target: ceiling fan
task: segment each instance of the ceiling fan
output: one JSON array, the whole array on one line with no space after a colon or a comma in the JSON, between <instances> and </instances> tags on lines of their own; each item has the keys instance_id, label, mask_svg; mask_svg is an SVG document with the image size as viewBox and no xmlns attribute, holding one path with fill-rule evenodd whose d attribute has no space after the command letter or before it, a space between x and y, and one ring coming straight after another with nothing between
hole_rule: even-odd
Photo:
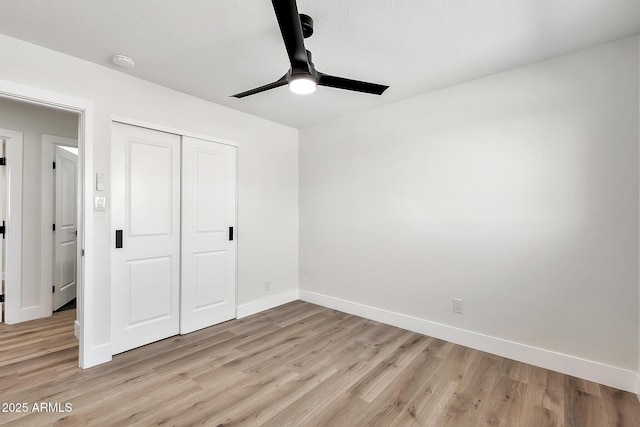
<instances>
[{"instance_id":1,"label":"ceiling fan","mask_svg":"<svg viewBox=\"0 0 640 427\"><path fill-rule=\"evenodd\" d=\"M380 95L386 90L388 86L334 76L322 73L316 70L312 60L311 52L304 47L304 38L310 37L313 33L313 19L306 14L299 14L295 0L272 0L274 9L290 62L290 68L287 73L275 82L233 95L232 97L241 98L289 84L290 91L295 93L306 94L314 92L318 85L373 94Z\"/></svg>"}]
</instances>

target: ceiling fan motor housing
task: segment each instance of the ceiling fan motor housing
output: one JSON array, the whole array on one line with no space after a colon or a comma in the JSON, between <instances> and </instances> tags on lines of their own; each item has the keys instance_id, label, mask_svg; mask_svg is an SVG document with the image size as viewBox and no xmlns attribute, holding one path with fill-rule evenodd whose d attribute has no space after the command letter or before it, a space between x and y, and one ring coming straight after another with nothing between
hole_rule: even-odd
<instances>
[{"instance_id":1,"label":"ceiling fan motor housing","mask_svg":"<svg viewBox=\"0 0 640 427\"><path fill-rule=\"evenodd\" d=\"M310 37L313 33L313 19L309 16L305 14L299 14L299 16L302 28L303 36L305 39Z\"/></svg>"}]
</instances>

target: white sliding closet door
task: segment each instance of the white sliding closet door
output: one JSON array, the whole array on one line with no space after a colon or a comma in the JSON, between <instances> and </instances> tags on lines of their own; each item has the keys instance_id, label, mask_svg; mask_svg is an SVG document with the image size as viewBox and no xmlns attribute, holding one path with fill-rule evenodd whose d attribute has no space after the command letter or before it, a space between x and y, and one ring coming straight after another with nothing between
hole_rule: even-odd
<instances>
[{"instance_id":1,"label":"white sliding closet door","mask_svg":"<svg viewBox=\"0 0 640 427\"><path fill-rule=\"evenodd\" d=\"M113 122L111 163L112 183L112 225L116 231L112 241L112 347L114 354L144 345L179 333L180 249L180 136Z\"/></svg>"},{"instance_id":2,"label":"white sliding closet door","mask_svg":"<svg viewBox=\"0 0 640 427\"><path fill-rule=\"evenodd\" d=\"M181 298L181 333L186 333L222 322L236 317L236 239L235 232L236 210L236 147L183 136L182 149L182 263Z\"/></svg>"}]
</instances>

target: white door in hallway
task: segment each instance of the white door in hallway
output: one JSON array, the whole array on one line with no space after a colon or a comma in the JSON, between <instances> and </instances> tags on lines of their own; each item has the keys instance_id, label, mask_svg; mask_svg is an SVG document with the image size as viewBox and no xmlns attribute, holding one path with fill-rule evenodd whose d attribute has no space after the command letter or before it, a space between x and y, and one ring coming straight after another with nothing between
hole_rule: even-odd
<instances>
[{"instance_id":1,"label":"white door in hallway","mask_svg":"<svg viewBox=\"0 0 640 427\"><path fill-rule=\"evenodd\" d=\"M114 354L144 345L179 333L180 317L180 136L148 129L113 122L112 133L111 172L112 176L111 201L112 224L114 231L112 238L112 348Z\"/></svg>"},{"instance_id":2,"label":"white door in hallway","mask_svg":"<svg viewBox=\"0 0 640 427\"><path fill-rule=\"evenodd\" d=\"M6 227L5 216L5 199L6 191L5 186L6 180L4 167L0 171L0 211L2 227ZM0 294L6 295L5 286L5 279L6 281L5 273L4 250L5 243L3 238L0 242L0 265L1 275ZM5 145L7 142L4 138L0 138L0 157L5 157ZM4 323L5 303L0 301L0 323Z\"/></svg>"},{"instance_id":3,"label":"white door in hallway","mask_svg":"<svg viewBox=\"0 0 640 427\"><path fill-rule=\"evenodd\" d=\"M53 281L54 291L52 299L53 303L52 309L56 310L76 297L77 219L77 170L78 156L56 145L55 149L55 209L54 222Z\"/></svg>"},{"instance_id":4,"label":"white door in hallway","mask_svg":"<svg viewBox=\"0 0 640 427\"><path fill-rule=\"evenodd\" d=\"M181 294L181 333L186 333L213 325L236 317L236 147L189 137L182 138L182 245Z\"/></svg>"}]
</instances>

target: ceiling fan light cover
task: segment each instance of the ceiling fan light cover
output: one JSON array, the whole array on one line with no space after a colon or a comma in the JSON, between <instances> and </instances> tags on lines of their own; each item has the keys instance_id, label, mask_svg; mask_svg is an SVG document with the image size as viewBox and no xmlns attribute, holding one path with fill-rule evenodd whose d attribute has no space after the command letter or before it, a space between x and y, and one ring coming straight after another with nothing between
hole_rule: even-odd
<instances>
[{"instance_id":1,"label":"ceiling fan light cover","mask_svg":"<svg viewBox=\"0 0 640 427\"><path fill-rule=\"evenodd\" d=\"M289 80L289 87L292 92L298 94L310 94L316 91L317 84L316 79L310 75L293 75Z\"/></svg>"}]
</instances>

